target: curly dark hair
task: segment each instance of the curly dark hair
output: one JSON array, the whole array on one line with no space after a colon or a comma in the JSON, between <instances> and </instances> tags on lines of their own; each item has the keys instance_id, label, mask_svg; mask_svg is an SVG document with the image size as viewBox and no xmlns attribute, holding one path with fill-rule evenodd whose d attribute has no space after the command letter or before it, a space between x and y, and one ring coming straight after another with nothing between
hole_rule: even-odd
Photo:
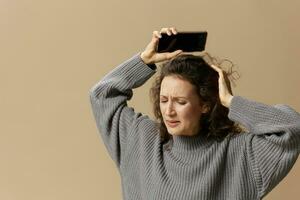
<instances>
[{"instance_id":1,"label":"curly dark hair","mask_svg":"<svg viewBox=\"0 0 300 200\"><path fill-rule=\"evenodd\" d=\"M209 64L214 64L219 66L226 61L229 61L232 65L228 71L224 70L228 78L233 82L236 78L232 75L236 72L232 72L233 63L228 60L224 60L218 61L218 59L205 52L203 55L184 54L180 55L167 62L162 64L160 73L156 78L150 90L150 97L153 104L153 109L154 115L159 124L160 134L163 141L168 141L171 137L167 130L166 126L164 123L160 107L160 94L161 84L164 77L173 75L184 80L186 80L196 87L197 95L199 96L203 103L207 104L210 108L208 112L202 115L199 123L201 128L200 132L208 137L212 137L218 140L220 140L226 137L242 132L242 127L232 121L228 117L229 109L221 104L219 97L218 81L219 75Z\"/></svg>"}]
</instances>

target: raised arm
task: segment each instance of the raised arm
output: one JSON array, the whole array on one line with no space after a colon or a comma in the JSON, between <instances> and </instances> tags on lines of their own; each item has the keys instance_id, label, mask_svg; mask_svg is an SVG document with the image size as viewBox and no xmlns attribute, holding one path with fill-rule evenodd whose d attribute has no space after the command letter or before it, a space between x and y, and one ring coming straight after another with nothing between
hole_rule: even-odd
<instances>
[{"instance_id":1,"label":"raised arm","mask_svg":"<svg viewBox=\"0 0 300 200\"><path fill-rule=\"evenodd\" d=\"M247 99L239 96L232 96L230 85L230 83L226 74L220 67L213 65L211 66L219 73L219 95L221 103L225 106L229 108L229 112L228 117L232 120L241 124L247 128L249 132L246 143L247 154L257 185L258 192L261 198L271 191L288 173L298 158L300 146L300 114L287 105L279 105L271 106L253 101Z\"/></svg>"},{"instance_id":2,"label":"raised arm","mask_svg":"<svg viewBox=\"0 0 300 200\"><path fill-rule=\"evenodd\" d=\"M288 106L286 105L279 105L271 106L253 101L247 99L239 96L234 96L229 109L229 118L245 126L249 132L246 143L247 155L253 170L253 172L257 185L258 192L261 198L267 194L288 174L298 157L300 150L300 114Z\"/></svg>"},{"instance_id":3,"label":"raised arm","mask_svg":"<svg viewBox=\"0 0 300 200\"><path fill-rule=\"evenodd\" d=\"M136 113L133 108L127 107L127 101L131 99L133 95L132 89L136 88L144 84L156 71L156 67L155 63L171 59L179 54L182 51L178 51L167 53L156 53L156 48L157 48L159 35L158 31L154 31L152 37L151 41L143 52L135 55L131 58L118 66L104 77L90 89L89 93L92 109L98 130L111 157L119 168L121 164L122 158L126 152L126 145L128 145L128 137L138 137L134 131L136 126L143 117L141 113ZM162 29L162 32L171 31L168 29Z\"/></svg>"},{"instance_id":4,"label":"raised arm","mask_svg":"<svg viewBox=\"0 0 300 200\"><path fill-rule=\"evenodd\" d=\"M140 53L138 53L128 60L118 66L90 89L90 100L96 124L106 147L110 155L118 167L119 167L122 154L124 151L128 135L138 121L142 113L135 113L133 108L127 107L127 101L131 99L133 94L132 89L139 87L151 77L156 72L148 66L141 60Z\"/></svg>"}]
</instances>

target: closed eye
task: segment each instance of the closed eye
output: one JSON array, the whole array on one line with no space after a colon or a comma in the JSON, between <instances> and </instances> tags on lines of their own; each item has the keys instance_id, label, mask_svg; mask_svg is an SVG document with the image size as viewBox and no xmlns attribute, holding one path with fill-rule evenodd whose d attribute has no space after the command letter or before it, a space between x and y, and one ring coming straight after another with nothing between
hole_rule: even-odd
<instances>
[{"instance_id":1,"label":"closed eye","mask_svg":"<svg viewBox=\"0 0 300 200\"><path fill-rule=\"evenodd\" d=\"M186 103L187 102L179 101L177 102L181 105L185 105ZM160 103L166 103L168 101L166 100L160 100Z\"/></svg>"}]
</instances>

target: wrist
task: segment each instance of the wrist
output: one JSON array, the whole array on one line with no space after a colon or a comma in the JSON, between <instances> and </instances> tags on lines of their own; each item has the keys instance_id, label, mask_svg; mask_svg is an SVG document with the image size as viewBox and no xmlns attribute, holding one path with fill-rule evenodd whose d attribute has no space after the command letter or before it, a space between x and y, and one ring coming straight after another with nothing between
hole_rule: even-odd
<instances>
[{"instance_id":1,"label":"wrist","mask_svg":"<svg viewBox=\"0 0 300 200\"><path fill-rule=\"evenodd\" d=\"M142 60L145 64L151 64L148 58L147 59L147 55L146 57L144 52L142 52L140 56Z\"/></svg>"},{"instance_id":2,"label":"wrist","mask_svg":"<svg viewBox=\"0 0 300 200\"><path fill-rule=\"evenodd\" d=\"M222 105L228 108L229 108L232 101L233 97L234 96L230 95L222 102Z\"/></svg>"}]
</instances>

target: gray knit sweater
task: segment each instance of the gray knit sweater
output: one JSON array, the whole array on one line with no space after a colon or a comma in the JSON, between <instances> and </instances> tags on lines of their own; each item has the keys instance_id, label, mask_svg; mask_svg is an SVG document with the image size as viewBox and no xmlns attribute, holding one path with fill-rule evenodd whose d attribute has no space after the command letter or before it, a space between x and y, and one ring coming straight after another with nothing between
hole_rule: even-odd
<instances>
[{"instance_id":1,"label":"gray knit sweater","mask_svg":"<svg viewBox=\"0 0 300 200\"><path fill-rule=\"evenodd\" d=\"M260 199L272 190L287 174L297 160L300 150L300 114L286 105L279 105L271 106L260 103L238 96L233 97L228 116L230 119L243 125L248 131L230 138L226 138L220 142L203 138L203 136L175 136L166 143L162 143L159 136L159 130L156 122L147 116L142 114L127 106L127 101L131 99L133 94L132 90L144 84L156 71L156 66L148 66L141 59L139 52L131 58L121 64L105 76L91 88L89 92L92 109L99 132L109 154L115 163L120 173L122 185L123 200L225 200L253 200Z\"/></svg>"}]
</instances>

